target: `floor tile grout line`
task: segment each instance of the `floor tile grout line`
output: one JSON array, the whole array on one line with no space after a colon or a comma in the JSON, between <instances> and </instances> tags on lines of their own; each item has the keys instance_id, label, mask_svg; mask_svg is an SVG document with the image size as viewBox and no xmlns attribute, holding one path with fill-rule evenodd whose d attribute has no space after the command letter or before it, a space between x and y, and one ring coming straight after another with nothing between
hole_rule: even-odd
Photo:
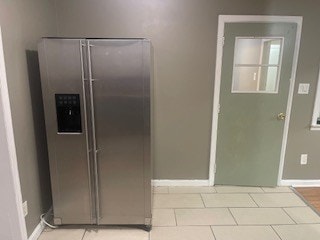
<instances>
[{"instance_id":1,"label":"floor tile grout line","mask_svg":"<svg viewBox=\"0 0 320 240\"><path fill-rule=\"evenodd\" d=\"M237 226L239 225L238 222L237 222L235 217L232 213L230 209L231 208L227 208L229 212L234 220Z\"/></svg>"},{"instance_id":2,"label":"floor tile grout line","mask_svg":"<svg viewBox=\"0 0 320 240\"><path fill-rule=\"evenodd\" d=\"M310 206L283 206L280 208L307 208ZM275 208L276 208L276 207L275 206Z\"/></svg>"},{"instance_id":3,"label":"floor tile grout line","mask_svg":"<svg viewBox=\"0 0 320 240\"><path fill-rule=\"evenodd\" d=\"M249 196L257 206L258 207L260 208L259 204L254 200L253 196L249 193L248 194Z\"/></svg>"},{"instance_id":4,"label":"floor tile grout line","mask_svg":"<svg viewBox=\"0 0 320 240\"><path fill-rule=\"evenodd\" d=\"M190 207L185 207L185 206L183 207L173 207L155 208L152 209L156 210L173 209L210 209L227 208L237 208L244 209L242 208L255 209L273 209L290 208L303 208L308 206L276 206L278 207L270 206L261 206L263 207L257 206L222 206L210 207L212 206L204 207L198 207L194 206Z\"/></svg>"},{"instance_id":5,"label":"floor tile grout line","mask_svg":"<svg viewBox=\"0 0 320 240\"><path fill-rule=\"evenodd\" d=\"M265 194L265 192L250 192L247 191L243 192L201 192L201 194L210 194L215 195L220 194L224 194L228 195L229 194Z\"/></svg>"},{"instance_id":6,"label":"floor tile grout line","mask_svg":"<svg viewBox=\"0 0 320 240\"><path fill-rule=\"evenodd\" d=\"M88 229L84 228L84 232L82 237L81 240L84 240L85 235L87 231L87 230Z\"/></svg>"},{"instance_id":7,"label":"floor tile grout line","mask_svg":"<svg viewBox=\"0 0 320 240\"><path fill-rule=\"evenodd\" d=\"M218 194L216 193L218 193L216 186L210 186L214 189L214 193Z\"/></svg>"},{"instance_id":8,"label":"floor tile grout line","mask_svg":"<svg viewBox=\"0 0 320 240\"><path fill-rule=\"evenodd\" d=\"M290 219L296 224L298 224L290 215L285 209L284 207L282 208L281 208Z\"/></svg>"},{"instance_id":9,"label":"floor tile grout line","mask_svg":"<svg viewBox=\"0 0 320 240\"><path fill-rule=\"evenodd\" d=\"M175 221L175 225L177 228L178 225L176 213L176 209L173 209L174 213Z\"/></svg>"},{"instance_id":10,"label":"floor tile grout line","mask_svg":"<svg viewBox=\"0 0 320 240\"><path fill-rule=\"evenodd\" d=\"M314 223L309 223L311 222L307 223L299 223L295 224L298 226L303 225L320 225L320 222ZM293 225L292 223L291 225Z\"/></svg>"},{"instance_id":11,"label":"floor tile grout line","mask_svg":"<svg viewBox=\"0 0 320 240\"><path fill-rule=\"evenodd\" d=\"M200 192L200 197L202 201L204 208L208 208L207 207L204 201L202 194Z\"/></svg>"},{"instance_id":12,"label":"floor tile grout line","mask_svg":"<svg viewBox=\"0 0 320 240\"><path fill-rule=\"evenodd\" d=\"M219 193L228 194L230 193L233 194L231 193L235 194L239 193L243 193L246 194L244 193L253 194L288 194L293 193L292 191L288 192L256 192L248 191L244 191L242 192L221 192Z\"/></svg>"},{"instance_id":13,"label":"floor tile grout line","mask_svg":"<svg viewBox=\"0 0 320 240\"><path fill-rule=\"evenodd\" d=\"M271 195L276 194L274 195L279 194L290 194L293 192L291 191L289 192L249 192L252 194L258 194L256 195L261 194L270 194Z\"/></svg>"},{"instance_id":14,"label":"floor tile grout line","mask_svg":"<svg viewBox=\"0 0 320 240\"><path fill-rule=\"evenodd\" d=\"M278 237L279 237L280 240L282 240L281 236L280 236L276 230L274 229L273 225L270 225L270 226Z\"/></svg>"},{"instance_id":15,"label":"floor tile grout line","mask_svg":"<svg viewBox=\"0 0 320 240\"><path fill-rule=\"evenodd\" d=\"M268 194L272 195L281 194L290 194L294 193L292 191L290 192L202 192L198 191L200 192L171 192L167 193L163 192L155 192L152 194L159 195L171 195L175 194L179 195L184 194L206 194L211 195L224 194L228 195L235 194L254 194L261 195Z\"/></svg>"},{"instance_id":16,"label":"floor tile grout line","mask_svg":"<svg viewBox=\"0 0 320 240\"><path fill-rule=\"evenodd\" d=\"M261 224L241 224L237 225L231 224L219 224L201 225L187 225L169 226L156 226L154 227L161 228L174 228L191 227L205 227L209 226L218 227L246 227L251 226L255 227L268 226L274 225L277 226L291 226L308 225L320 225L320 223L316 223L300 224L297 225L293 223L274 223L276 224L268 223L263 223Z\"/></svg>"},{"instance_id":17,"label":"floor tile grout line","mask_svg":"<svg viewBox=\"0 0 320 240\"><path fill-rule=\"evenodd\" d=\"M212 226L210 224L209 228L210 227L212 233L215 240L217 240L217 239L214 233Z\"/></svg>"},{"instance_id":18,"label":"floor tile grout line","mask_svg":"<svg viewBox=\"0 0 320 240\"><path fill-rule=\"evenodd\" d=\"M271 225L271 223L255 224L251 223L247 224L239 224L236 220L237 225L240 226L256 226L267 225ZM263 210L268 209L280 209L284 212L285 212L285 215L288 215L282 208L276 207L263 207L259 208L247 208L248 210L255 209L259 209ZM298 224L289 216L289 219L293 221L292 223L278 223L274 225L301 225L299 224ZM236 207L230 207L229 209L232 215L233 215L231 209L240 209ZM244 208L239 208L242 209Z\"/></svg>"}]
</instances>

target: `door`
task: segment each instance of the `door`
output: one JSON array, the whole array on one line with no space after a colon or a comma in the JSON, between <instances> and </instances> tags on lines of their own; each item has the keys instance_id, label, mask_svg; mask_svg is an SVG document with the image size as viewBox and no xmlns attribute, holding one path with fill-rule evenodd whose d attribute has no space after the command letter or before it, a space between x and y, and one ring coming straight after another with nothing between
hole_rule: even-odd
<instances>
[{"instance_id":1,"label":"door","mask_svg":"<svg viewBox=\"0 0 320 240\"><path fill-rule=\"evenodd\" d=\"M94 217L92 195L92 183L90 180L90 162L88 156L89 145L88 138L88 133L86 121L86 103L84 91L84 77L82 73L83 67L82 55L83 51L80 39L49 39L43 38L39 45L39 54L41 77L41 83L43 95L46 129L48 148L52 189L54 219L54 223L58 225L65 224L91 224L95 222Z\"/></svg>"},{"instance_id":2,"label":"door","mask_svg":"<svg viewBox=\"0 0 320 240\"><path fill-rule=\"evenodd\" d=\"M294 51L297 26L295 23L227 23L225 27L225 36L223 51L220 96L220 110L218 123L215 184L226 185L271 186L277 185L286 109L289 90Z\"/></svg>"},{"instance_id":3,"label":"door","mask_svg":"<svg viewBox=\"0 0 320 240\"><path fill-rule=\"evenodd\" d=\"M144 88L148 88L144 83L143 40L89 40L90 49L93 96L93 106L97 155L98 189L98 200L99 224L144 224L145 220L145 207L144 166L144 137L145 132L144 111L145 98L144 93Z\"/></svg>"}]
</instances>

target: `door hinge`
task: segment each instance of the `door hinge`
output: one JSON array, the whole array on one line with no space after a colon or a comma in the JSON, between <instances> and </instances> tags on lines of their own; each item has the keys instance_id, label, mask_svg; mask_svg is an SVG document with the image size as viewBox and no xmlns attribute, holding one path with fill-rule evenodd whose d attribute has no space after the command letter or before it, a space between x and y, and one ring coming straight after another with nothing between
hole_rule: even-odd
<instances>
[{"instance_id":1,"label":"door hinge","mask_svg":"<svg viewBox=\"0 0 320 240\"><path fill-rule=\"evenodd\" d=\"M225 42L225 37L223 35L222 40L222 46L224 46Z\"/></svg>"},{"instance_id":2,"label":"door hinge","mask_svg":"<svg viewBox=\"0 0 320 240\"><path fill-rule=\"evenodd\" d=\"M214 164L214 173L216 173L216 164Z\"/></svg>"},{"instance_id":3,"label":"door hinge","mask_svg":"<svg viewBox=\"0 0 320 240\"><path fill-rule=\"evenodd\" d=\"M221 107L220 103L219 105L218 103L218 113L220 113Z\"/></svg>"}]
</instances>

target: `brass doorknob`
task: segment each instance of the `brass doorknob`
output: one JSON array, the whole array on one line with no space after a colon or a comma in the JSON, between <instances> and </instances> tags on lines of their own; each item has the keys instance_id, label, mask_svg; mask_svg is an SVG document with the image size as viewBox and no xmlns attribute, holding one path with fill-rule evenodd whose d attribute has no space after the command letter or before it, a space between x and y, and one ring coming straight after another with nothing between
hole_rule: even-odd
<instances>
[{"instance_id":1,"label":"brass doorknob","mask_svg":"<svg viewBox=\"0 0 320 240\"><path fill-rule=\"evenodd\" d=\"M278 120L285 120L286 115L283 113L279 113L277 117Z\"/></svg>"}]
</instances>

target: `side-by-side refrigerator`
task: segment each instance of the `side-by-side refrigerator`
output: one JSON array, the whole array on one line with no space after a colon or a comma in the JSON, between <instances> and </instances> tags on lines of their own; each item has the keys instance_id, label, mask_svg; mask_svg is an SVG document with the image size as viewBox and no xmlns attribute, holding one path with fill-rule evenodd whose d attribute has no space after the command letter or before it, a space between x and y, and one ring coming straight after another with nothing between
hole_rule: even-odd
<instances>
[{"instance_id":1,"label":"side-by-side refrigerator","mask_svg":"<svg viewBox=\"0 0 320 240\"><path fill-rule=\"evenodd\" d=\"M49 156L53 203L54 221L55 225L74 224L95 224L99 225L108 224L129 224L151 226L151 111L150 104L152 72L151 57L151 42L146 39L77 39L43 38L39 44L39 58Z\"/></svg>"}]
</instances>

